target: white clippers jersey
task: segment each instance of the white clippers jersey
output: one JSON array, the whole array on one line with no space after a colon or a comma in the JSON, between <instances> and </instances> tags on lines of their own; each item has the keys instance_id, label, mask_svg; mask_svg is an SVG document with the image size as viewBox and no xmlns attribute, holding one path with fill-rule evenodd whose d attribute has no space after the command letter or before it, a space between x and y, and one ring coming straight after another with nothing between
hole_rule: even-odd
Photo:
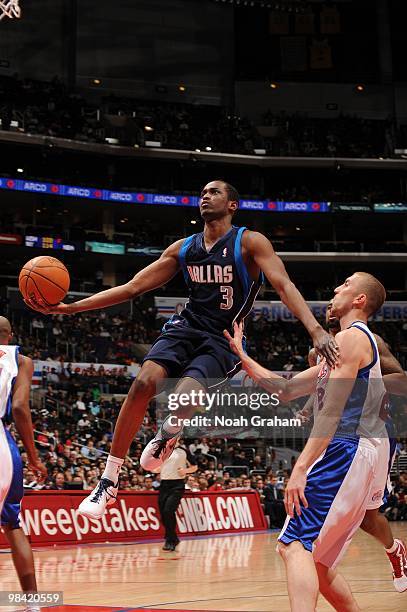
<instances>
[{"instance_id":1,"label":"white clippers jersey","mask_svg":"<svg viewBox=\"0 0 407 612\"><path fill-rule=\"evenodd\" d=\"M379 354L375 337L363 321L355 321L350 327L357 328L368 336L373 350L373 358L371 363L358 371L354 386L345 406L336 434L342 436L375 438L387 437L385 426L381 411L386 395L386 391L383 381L381 372ZM316 400L314 407L317 411L322 407L326 384L329 378L330 369L324 361L318 377Z\"/></svg>"},{"instance_id":2,"label":"white clippers jersey","mask_svg":"<svg viewBox=\"0 0 407 612\"><path fill-rule=\"evenodd\" d=\"M18 372L18 362L19 348L18 346L0 345L0 419L3 419L11 414L11 404L13 385Z\"/></svg>"}]
</instances>

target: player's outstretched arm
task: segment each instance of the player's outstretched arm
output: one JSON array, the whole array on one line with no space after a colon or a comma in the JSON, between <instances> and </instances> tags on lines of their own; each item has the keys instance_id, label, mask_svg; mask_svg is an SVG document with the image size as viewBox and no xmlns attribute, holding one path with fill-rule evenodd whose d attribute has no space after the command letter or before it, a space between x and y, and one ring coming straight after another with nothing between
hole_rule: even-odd
<instances>
[{"instance_id":1,"label":"player's outstretched arm","mask_svg":"<svg viewBox=\"0 0 407 612\"><path fill-rule=\"evenodd\" d=\"M238 324L234 323L234 336L232 337L227 330L224 330L224 334L228 341L231 349L241 360L242 367L256 383L268 391L274 393L278 393L281 401L286 402L307 395L314 392L320 367L316 366L298 374L292 378L288 380L262 366L246 354L243 348L243 323Z\"/></svg>"},{"instance_id":2,"label":"player's outstretched arm","mask_svg":"<svg viewBox=\"0 0 407 612\"><path fill-rule=\"evenodd\" d=\"M35 473L37 479L40 481L44 480L47 475L47 469L40 461L35 447L31 414L29 403L29 399L33 370L33 364L32 359L19 355L19 370L13 387L12 404L12 411L14 422L28 456L29 463Z\"/></svg>"},{"instance_id":3,"label":"player's outstretched arm","mask_svg":"<svg viewBox=\"0 0 407 612\"><path fill-rule=\"evenodd\" d=\"M245 245L251 257L260 268L279 295L282 301L298 319L302 322L312 338L316 351L327 359L328 364L333 368L338 360L338 347L333 337L327 333L317 321L306 303L303 297L289 277L282 260L276 254L269 240L263 234L256 232L246 232Z\"/></svg>"},{"instance_id":4,"label":"player's outstretched arm","mask_svg":"<svg viewBox=\"0 0 407 612\"><path fill-rule=\"evenodd\" d=\"M396 358L391 352L387 344L381 337L374 333L377 342L380 358L381 369L383 376L383 381L386 387L388 393L407 397L407 376L398 360Z\"/></svg>"},{"instance_id":5,"label":"player's outstretched arm","mask_svg":"<svg viewBox=\"0 0 407 612\"><path fill-rule=\"evenodd\" d=\"M68 304L62 303L52 308L46 307L45 304L39 304L30 302L26 302L30 307L46 314L73 314L79 312L104 308L108 307L131 300L138 296L162 286L174 277L179 269L179 261L178 257L180 248L183 242L183 238L169 246L156 261L151 264L137 273L131 280L124 284L95 294L87 298Z\"/></svg>"}]
</instances>

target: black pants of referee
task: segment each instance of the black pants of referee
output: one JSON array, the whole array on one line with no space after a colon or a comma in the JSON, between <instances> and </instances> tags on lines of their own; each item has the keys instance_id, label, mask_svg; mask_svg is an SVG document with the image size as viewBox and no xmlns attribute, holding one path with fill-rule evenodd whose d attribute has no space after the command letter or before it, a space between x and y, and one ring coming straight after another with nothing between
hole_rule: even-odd
<instances>
[{"instance_id":1,"label":"black pants of referee","mask_svg":"<svg viewBox=\"0 0 407 612\"><path fill-rule=\"evenodd\" d=\"M179 540L176 533L176 511L184 494L185 488L185 483L184 479L176 479L172 480L161 480L159 491L159 496L158 503L162 521L165 529L165 538L167 543L172 544L176 544Z\"/></svg>"}]
</instances>

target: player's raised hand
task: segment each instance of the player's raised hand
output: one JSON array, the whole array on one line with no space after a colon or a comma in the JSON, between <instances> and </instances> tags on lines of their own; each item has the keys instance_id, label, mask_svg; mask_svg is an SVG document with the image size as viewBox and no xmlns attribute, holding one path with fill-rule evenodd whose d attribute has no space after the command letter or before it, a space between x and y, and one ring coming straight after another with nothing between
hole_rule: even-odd
<instances>
[{"instance_id":1,"label":"player's raised hand","mask_svg":"<svg viewBox=\"0 0 407 612\"><path fill-rule=\"evenodd\" d=\"M333 369L339 362L339 349L335 340L332 336L321 327L320 326L312 336L315 350L320 355L325 358L329 366Z\"/></svg>"},{"instance_id":2,"label":"player's raised hand","mask_svg":"<svg viewBox=\"0 0 407 612\"><path fill-rule=\"evenodd\" d=\"M243 323L237 324L235 321L233 328L234 334L233 338L227 330L224 330L224 335L228 341L231 349L236 355L240 357L244 354L243 343Z\"/></svg>"},{"instance_id":3,"label":"player's raised hand","mask_svg":"<svg viewBox=\"0 0 407 612\"><path fill-rule=\"evenodd\" d=\"M304 493L307 479L306 470L298 469L295 466L286 487L284 497L284 501L286 513L293 519L295 512L299 517L301 514L301 505L306 508L309 506Z\"/></svg>"}]
</instances>

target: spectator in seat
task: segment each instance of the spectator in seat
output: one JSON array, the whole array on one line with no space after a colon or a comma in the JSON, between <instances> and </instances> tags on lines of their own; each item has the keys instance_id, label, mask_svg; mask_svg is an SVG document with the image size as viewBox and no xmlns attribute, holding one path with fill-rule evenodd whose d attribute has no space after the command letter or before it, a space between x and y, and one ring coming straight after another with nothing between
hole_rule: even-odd
<instances>
[{"instance_id":1,"label":"spectator in seat","mask_svg":"<svg viewBox=\"0 0 407 612\"><path fill-rule=\"evenodd\" d=\"M61 472L57 472L50 487L51 490L63 490L65 487L65 475Z\"/></svg>"},{"instance_id":2,"label":"spectator in seat","mask_svg":"<svg viewBox=\"0 0 407 612\"><path fill-rule=\"evenodd\" d=\"M154 490L153 483L153 477L150 475L146 475L144 479L144 481L143 490L150 491Z\"/></svg>"},{"instance_id":3,"label":"spectator in seat","mask_svg":"<svg viewBox=\"0 0 407 612\"><path fill-rule=\"evenodd\" d=\"M278 485L278 480L276 477L272 477L270 483L265 486L263 490L265 510L265 514L269 516L270 520L270 528L280 528L283 526L286 516L284 504L284 494L282 490Z\"/></svg>"}]
</instances>

